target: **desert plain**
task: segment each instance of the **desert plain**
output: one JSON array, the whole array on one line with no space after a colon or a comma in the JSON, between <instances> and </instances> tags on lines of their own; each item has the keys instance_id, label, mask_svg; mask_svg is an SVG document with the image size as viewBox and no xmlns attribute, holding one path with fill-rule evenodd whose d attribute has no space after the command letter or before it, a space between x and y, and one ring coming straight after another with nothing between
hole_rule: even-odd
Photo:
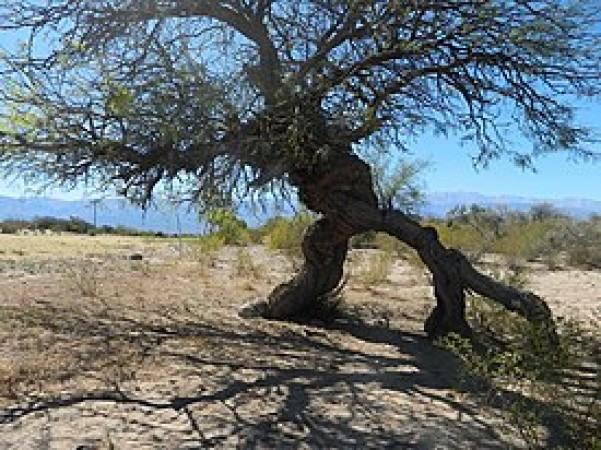
<instances>
[{"instance_id":1,"label":"desert plain","mask_svg":"<svg viewBox=\"0 0 601 450\"><path fill-rule=\"evenodd\" d=\"M208 254L188 240L108 236L43 235L0 235L0 449L178 449L231 448L486 449L525 448L525 441L506 419L501 407L484 406L459 384L460 370L454 357L428 340L421 327L434 303L429 275L422 267L394 257L380 282L368 282L370 266L377 262L377 250L352 250L347 267L348 280L344 292L344 308L349 316L331 323L300 324L240 318L237 310L250 299L267 296L273 287L290 277L295 268L287 256L262 246L224 247ZM569 269L551 271L534 263L527 273L527 287L545 298L557 317L574 318L593 324L601 322L601 271Z\"/></svg>"}]
</instances>

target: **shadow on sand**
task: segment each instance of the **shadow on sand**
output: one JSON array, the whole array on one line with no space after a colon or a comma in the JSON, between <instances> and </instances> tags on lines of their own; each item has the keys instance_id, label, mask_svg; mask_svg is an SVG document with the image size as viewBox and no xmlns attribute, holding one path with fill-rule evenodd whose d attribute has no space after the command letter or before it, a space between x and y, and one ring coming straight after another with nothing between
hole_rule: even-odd
<instances>
[{"instance_id":1,"label":"shadow on sand","mask_svg":"<svg viewBox=\"0 0 601 450\"><path fill-rule=\"evenodd\" d=\"M18 401L0 411L0 433L9 449L20 430L55 427L54 436L60 436L60 424L66 421L72 435L60 438L67 448L84 448L87 441L93 449L101 430L111 429L111 439L134 447L154 444L162 448L405 448L506 448L513 445L498 428L493 417L484 418L474 405L451 394L457 387L457 365L452 356L433 345L423 336L356 321L345 321L332 324L328 329L270 322L262 320L221 322L216 319L165 318L160 322L108 314L86 314L46 307L38 319L39 324L59 336L66 336L75 344L80 340L118 341L141 349L145 361L132 379L114 383L102 389L72 391L58 395L39 395ZM77 421L83 416L99 419L80 426ZM90 368L82 363L80 369L83 374Z\"/></svg>"}]
</instances>

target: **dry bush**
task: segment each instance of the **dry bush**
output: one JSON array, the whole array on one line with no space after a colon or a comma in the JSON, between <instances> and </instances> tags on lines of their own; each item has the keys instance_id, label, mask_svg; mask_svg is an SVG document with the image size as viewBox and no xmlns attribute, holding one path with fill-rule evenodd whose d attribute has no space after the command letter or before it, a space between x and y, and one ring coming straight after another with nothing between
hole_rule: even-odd
<instances>
[{"instance_id":1,"label":"dry bush","mask_svg":"<svg viewBox=\"0 0 601 450\"><path fill-rule=\"evenodd\" d=\"M73 286L77 291L79 293L85 297L97 297L99 293L99 269L97 263L93 261L82 260L78 265L69 267L66 271L65 274Z\"/></svg>"},{"instance_id":2,"label":"dry bush","mask_svg":"<svg viewBox=\"0 0 601 450\"><path fill-rule=\"evenodd\" d=\"M247 248L237 248L234 264L235 271L237 276L249 278L254 279L259 279L261 275L261 272L259 268L255 263L251 254Z\"/></svg>"},{"instance_id":3,"label":"dry bush","mask_svg":"<svg viewBox=\"0 0 601 450\"><path fill-rule=\"evenodd\" d=\"M366 288L374 285L386 283L390 274L394 260L393 256L390 252L382 251L374 251L367 254L358 262L354 271L360 283Z\"/></svg>"},{"instance_id":4,"label":"dry bush","mask_svg":"<svg viewBox=\"0 0 601 450\"><path fill-rule=\"evenodd\" d=\"M546 448L550 425L554 428L555 438L560 440L560 448L573 449L599 449L601 444L599 432L601 428L601 369L601 329L598 324L591 327L575 321L562 321L557 324L557 339L553 338L546 326L531 323L484 298L468 297L468 318L475 334L471 340L452 335L442 339L441 344L457 356L462 363L466 387L474 393L474 389L483 403L493 405L503 411L511 426L517 429L529 448ZM522 278L516 275L514 284L522 285ZM510 270L504 281L511 281L512 274Z\"/></svg>"}]
</instances>

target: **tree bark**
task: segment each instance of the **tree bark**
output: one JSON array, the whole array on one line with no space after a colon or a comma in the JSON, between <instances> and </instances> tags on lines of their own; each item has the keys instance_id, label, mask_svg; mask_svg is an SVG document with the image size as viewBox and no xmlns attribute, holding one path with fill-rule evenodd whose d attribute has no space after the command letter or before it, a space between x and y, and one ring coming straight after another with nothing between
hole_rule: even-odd
<instances>
[{"instance_id":1,"label":"tree bark","mask_svg":"<svg viewBox=\"0 0 601 450\"><path fill-rule=\"evenodd\" d=\"M311 209L324 215L305 234L303 245L304 265L298 274L290 281L275 288L261 310L261 315L271 319L292 320L310 314L321 297L336 289L341 282L349 237L370 230L386 232L415 249L432 274L436 305L423 326L429 337L434 338L453 332L469 337L471 329L465 317L465 292L472 291L491 299L531 321L543 324L554 331L551 311L543 300L534 294L506 286L477 271L460 251L443 246L434 228L421 225L400 211L380 207L374 193L369 166L354 155L347 153L331 164L332 171L321 173L293 173L293 182L298 186L300 199Z\"/></svg>"},{"instance_id":2,"label":"tree bark","mask_svg":"<svg viewBox=\"0 0 601 450\"><path fill-rule=\"evenodd\" d=\"M340 284L342 279L344 262L346 258L348 246L348 236L341 232L340 223L334 219L326 217L316 221L305 233L302 246L303 255L305 259L303 267L293 279L275 288L268 298L268 306L265 317L275 319L285 319L296 320L312 316L317 309L318 303L322 297L334 291Z\"/></svg>"}]
</instances>

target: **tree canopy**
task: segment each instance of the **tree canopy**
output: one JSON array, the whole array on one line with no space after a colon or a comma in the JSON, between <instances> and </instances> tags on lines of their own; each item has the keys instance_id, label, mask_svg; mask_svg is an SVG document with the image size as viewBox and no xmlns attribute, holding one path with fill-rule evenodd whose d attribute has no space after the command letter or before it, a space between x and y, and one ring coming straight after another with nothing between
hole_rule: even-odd
<instances>
[{"instance_id":1,"label":"tree canopy","mask_svg":"<svg viewBox=\"0 0 601 450\"><path fill-rule=\"evenodd\" d=\"M0 165L8 172L28 174L40 180L70 184L89 178L115 184L130 198L143 202L151 198L155 186L172 181L198 202L207 203L286 186L295 170L329 162L336 154L377 141L387 143L393 152L405 148L407 138L428 130L456 134L478 146L478 163L505 155L528 167L539 154L562 150L584 157L595 156L586 143L594 136L574 122L574 100L595 97L601 92L601 6L598 1L510 0L344 0L5 0L0 7L0 33L20 36L21 45L2 49L0 64ZM532 148L516 148L509 137L520 133L532 142Z\"/></svg>"}]
</instances>

